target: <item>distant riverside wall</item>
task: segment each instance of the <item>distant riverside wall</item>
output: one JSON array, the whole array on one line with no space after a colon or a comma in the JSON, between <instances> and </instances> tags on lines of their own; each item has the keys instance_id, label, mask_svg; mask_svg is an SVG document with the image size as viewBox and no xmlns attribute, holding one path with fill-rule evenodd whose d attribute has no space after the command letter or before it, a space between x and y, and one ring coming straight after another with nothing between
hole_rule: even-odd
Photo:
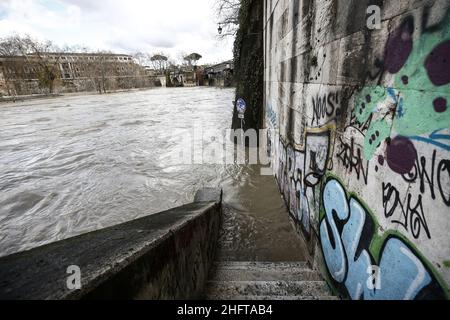
<instances>
[{"instance_id":1,"label":"distant riverside wall","mask_svg":"<svg viewBox=\"0 0 450 320\"><path fill-rule=\"evenodd\" d=\"M47 88L43 87L38 79L30 79L28 80L21 80L11 81L14 90L7 90L5 84L0 83L0 102L3 96L4 100L14 97L20 97L32 95L46 95L72 93L93 92L99 92L98 83L90 79L60 79L56 81L54 90L52 94L49 93ZM104 80L105 84L101 90L105 92L112 92L125 90L149 88L154 87L159 85L157 77L147 76L140 76L138 77L109 77ZM8 95L12 92L11 96Z\"/></svg>"},{"instance_id":2,"label":"distant riverside wall","mask_svg":"<svg viewBox=\"0 0 450 320\"><path fill-rule=\"evenodd\" d=\"M150 74L147 69L137 64L132 56L119 54L101 53L49 53L41 55L34 55L0 56L0 96L17 96L56 93L67 93L96 91L100 93L112 92L118 90L133 89L151 87L156 85L156 77Z\"/></svg>"},{"instance_id":3,"label":"distant riverside wall","mask_svg":"<svg viewBox=\"0 0 450 320\"><path fill-rule=\"evenodd\" d=\"M450 280L450 240L449 236L450 190L450 23L450 1L386 0L264 0L265 73L264 90L265 127L269 129L268 146L273 168L293 220L308 244L313 263L323 274L332 288L345 299L448 299ZM381 18L377 27L377 11Z\"/></svg>"},{"instance_id":4,"label":"distant riverside wall","mask_svg":"<svg viewBox=\"0 0 450 320\"><path fill-rule=\"evenodd\" d=\"M205 189L198 192L193 203L126 223L47 245L9 256L0 258L0 300L30 299L182 299L193 299L202 298L210 267L214 259L221 218L221 190ZM81 288L73 287L76 283L77 271L81 281Z\"/></svg>"}]
</instances>

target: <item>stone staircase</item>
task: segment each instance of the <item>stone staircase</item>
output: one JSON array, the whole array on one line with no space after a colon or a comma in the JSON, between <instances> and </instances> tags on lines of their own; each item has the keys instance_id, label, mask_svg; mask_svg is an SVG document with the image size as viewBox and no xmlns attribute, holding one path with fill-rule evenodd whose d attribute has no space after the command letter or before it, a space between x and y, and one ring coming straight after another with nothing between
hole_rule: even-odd
<instances>
[{"instance_id":1,"label":"stone staircase","mask_svg":"<svg viewBox=\"0 0 450 320\"><path fill-rule=\"evenodd\" d=\"M337 298L332 296L326 283L318 273L310 268L307 262L247 262L221 261L215 263L208 282L206 290L206 299L211 300L336 300Z\"/></svg>"}]
</instances>

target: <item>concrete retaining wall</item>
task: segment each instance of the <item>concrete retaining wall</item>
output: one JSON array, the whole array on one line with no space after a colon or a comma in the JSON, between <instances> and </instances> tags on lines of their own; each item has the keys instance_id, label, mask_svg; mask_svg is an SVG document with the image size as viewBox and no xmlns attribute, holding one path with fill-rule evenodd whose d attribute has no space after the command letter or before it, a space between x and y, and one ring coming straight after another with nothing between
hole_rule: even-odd
<instances>
[{"instance_id":1,"label":"concrete retaining wall","mask_svg":"<svg viewBox=\"0 0 450 320\"><path fill-rule=\"evenodd\" d=\"M30 80L16 80L9 84L9 93L5 82L0 82L0 99L5 100L11 98L18 100L26 96L41 95L49 95L48 88L42 87L37 79ZM157 77L147 76L125 77L110 77L106 79L105 88L107 92L117 92L123 90L127 90L151 88L156 86ZM59 79L55 84L54 93L57 94L77 93L90 92L97 92L98 88L92 79ZM0 70L0 78L1 76L1 68Z\"/></svg>"},{"instance_id":2,"label":"concrete retaining wall","mask_svg":"<svg viewBox=\"0 0 450 320\"><path fill-rule=\"evenodd\" d=\"M386 0L265 0L265 124L269 131L269 147L273 168L291 215L301 233L308 242L313 261L337 293L344 297L355 299L420 299L449 297L450 271L449 209L450 203L450 110L448 104L450 97L450 1ZM380 26L374 24L379 7Z\"/></svg>"},{"instance_id":3,"label":"concrete retaining wall","mask_svg":"<svg viewBox=\"0 0 450 320\"><path fill-rule=\"evenodd\" d=\"M0 299L193 299L202 297L210 266L214 258L221 217L221 191L206 190L197 194L195 202L181 207L102 230L90 233L6 257L0 258ZM81 271L81 289L73 289L77 284L77 271Z\"/></svg>"}]
</instances>

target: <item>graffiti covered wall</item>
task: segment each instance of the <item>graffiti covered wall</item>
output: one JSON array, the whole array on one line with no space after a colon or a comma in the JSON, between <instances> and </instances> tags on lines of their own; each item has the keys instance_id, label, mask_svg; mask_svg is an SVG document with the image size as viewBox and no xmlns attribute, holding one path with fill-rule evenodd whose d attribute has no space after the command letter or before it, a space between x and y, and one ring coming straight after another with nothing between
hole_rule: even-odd
<instances>
[{"instance_id":1,"label":"graffiti covered wall","mask_svg":"<svg viewBox=\"0 0 450 320\"><path fill-rule=\"evenodd\" d=\"M314 264L320 269L333 289L347 299L441 299L449 297L450 273L450 1L382 0L265 0L264 21L265 51L265 125L268 130L268 150L274 172L292 218L307 241ZM374 6L381 9L379 25L374 28L368 26Z\"/></svg>"}]
</instances>

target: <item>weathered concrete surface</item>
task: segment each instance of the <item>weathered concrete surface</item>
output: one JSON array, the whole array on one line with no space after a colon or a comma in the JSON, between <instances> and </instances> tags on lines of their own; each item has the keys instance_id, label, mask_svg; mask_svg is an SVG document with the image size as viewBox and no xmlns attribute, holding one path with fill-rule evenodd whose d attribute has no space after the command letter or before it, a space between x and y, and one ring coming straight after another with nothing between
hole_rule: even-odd
<instances>
[{"instance_id":1,"label":"weathered concrete surface","mask_svg":"<svg viewBox=\"0 0 450 320\"><path fill-rule=\"evenodd\" d=\"M213 188L203 188L197 192L194 198L194 202L214 202L218 204L222 203L222 195L223 193L221 189Z\"/></svg>"},{"instance_id":2,"label":"weathered concrete surface","mask_svg":"<svg viewBox=\"0 0 450 320\"><path fill-rule=\"evenodd\" d=\"M449 209L450 203L450 148L449 144L450 110L448 103L450 99L450 0L444 0L327 0L264 0L265 66L265 127L269 129L268 149L281 192L299 231L307 241L313 264L320 270L332 287L344 297L355 299L440 299L449 297L450 273ZM374 13L372 5L377 5L381 16L380 27L368 28Z\"/></svg>"},{"instance_id":3,"label":"weathered concrete surface","mask_svg":"<svg viewBox=\"0 0 450 320\"><path fill-rule=\"evenodd\" d=\"M293 300L336 299L331 294L327 285L318 272L312 270L306 262L249 262L242 261L238 262L217 262L212 270L212 277L208 282L206 293L207 300L247 300L251 299L260 300L269 299L278 300L282 299Z\"/></svg>"},{"instance_id":4,"label":"weathered concrete surface","mask_svg":"<svg viewBox=\"0 0 450 320\"><path fill-rule=\"evenodd\" d=\"M51 98L60 97L63 95L59 94L35 94L33 95L24 95L11 97L9 96L0 96L0 103L3 102L7 103L8 102L19 102L37 99Z\"/></svg>"},{"instance_id":5,"label":"weathered concrete surface","mask_svg":"<svg viewBox=\"0 0 450 320\"><path fill-rule=\"evenodd\" d=\"M323 280L320 274L310 268L306 262L231 262L228 261L224 262L216 263L213 268L215 273L214 278L217 281L256 281L263 279L266 281L299 281L300 279L303 281L319 281Z\"/></svg>"},{"instance_id":6,"label":"weathered concrete surface","mask_svg":"<svg viewBox=\"0 0 450 320\"><path fill-rule=\"evenodd\" d=\"M221 193L208 190L209 195L214 194L215 197L207 197L208 201L197 202L123 224L9 256L0 259L0 299L194 299L202 295L210 267L214 257L220 222L220 199L216 195ZM82 288L78 290L68 290L66 283L68 277L67 268L73 265L80 267Z\"/></svg>"}]
</instances>

